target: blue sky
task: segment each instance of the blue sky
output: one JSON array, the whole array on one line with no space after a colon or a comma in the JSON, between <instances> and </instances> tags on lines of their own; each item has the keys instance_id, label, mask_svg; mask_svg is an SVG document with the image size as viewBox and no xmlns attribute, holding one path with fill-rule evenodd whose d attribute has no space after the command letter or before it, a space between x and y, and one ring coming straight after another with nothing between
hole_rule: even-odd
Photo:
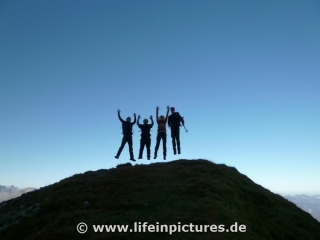
<instances>
[{"instance_id":1,"label":"blue sky","mask_svg":"<svg viewBox=\"0 0 320 240\"><path fill-rule=\"evenodd\" d=\"M182 155L173 155L170 135L168 131L168 161L179 159L205 159L235 167L255 182L276 193L285 194L320 194L320 27L320 3L316 1L230 1L40 1L0 1L0 185L14 185L20 188L46 186L77 173L114 167L118 164L129 162L128 146L124 148L119 160L114 158L122 139L120 122L117 117L117 109L121 109L122 118L140 113L142 119L156 114L155 107L160 105L160 114L164 114L167 105L173 106L184 116L188 133L181 129ZM135 124L133 139L134 155L138 157L140 134ZM151 152L153 155L157 128L153 127ZM146 150L143 159L136 164L150 164L156 160L146 161ZM163 162L160 153L157 161Z\"/></svg>"}]
</instances>

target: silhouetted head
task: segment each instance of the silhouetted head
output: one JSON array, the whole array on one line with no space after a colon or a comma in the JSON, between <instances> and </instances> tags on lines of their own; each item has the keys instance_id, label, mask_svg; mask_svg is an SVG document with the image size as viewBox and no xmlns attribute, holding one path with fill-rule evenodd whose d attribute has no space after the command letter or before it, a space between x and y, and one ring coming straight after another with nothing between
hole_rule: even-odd
<instances>
[{"instance_id":1,"label":"silhouetted head","mask_svg":"<svg viewBox=\"0 0 320 240\"><path fill-rule=\"evenodd\" d=\"M165 119L163 115L160 115L159 119L162 120L164 120Z\"/></svg>"},{"instance_id":2,"label":"silhouetted head","mask_svg":"<svg viewBox=\"0 0 320 240\"><path fill-rule=\"evenodd\" d=\"M144 124L148 124L148 119L144 119L143 122Z\"/></svg>"},{"instance_id":3,"label":"silhouetted head","mask_svg":"<svg viewBox=\"0 0 320 240\"><path fill-rule=\"evenodd\" d=\"M131 122L131 118L129 117L127 117L126 120L127 122Z\"/></svg>"},{"instance_id":4,"label":"silhouetted head","mask_svg":"<svg viewBox=\"0 0 320 240\"><path fill-rule=\"evenodd\" d=\"M173 113L175 112L175 108L173 107L170 108L172 114Z\"/></svg>"}]
</instances>

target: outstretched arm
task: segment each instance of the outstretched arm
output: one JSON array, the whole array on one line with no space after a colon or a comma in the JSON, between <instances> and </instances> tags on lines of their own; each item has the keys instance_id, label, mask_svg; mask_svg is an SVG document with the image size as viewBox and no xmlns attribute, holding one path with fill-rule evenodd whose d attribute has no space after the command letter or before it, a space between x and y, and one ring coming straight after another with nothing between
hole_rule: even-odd
<instances>
[{"instance_id":1,"label":"outstretched arm","mask_svg":"<svg viewBox=\"0 0 320 240\"><path fill-rule=\"evenodd\" d=\"M118 113L118 117L121 122L123 122L125 121L121 118L120 113L121 112L119 108L117 111Z\"/></svg>"},{"instance_id":2,"label":"outstretched arm","mask_svg":"<svg viewBox=\"0 0 320 240\"><path fill-rule=\"evenodd\" d=\"M167 111L165 121L167 121L169 112L169 104L167 107Z\"/></svg>"},{"instance_id":3,"label":"outstretched arm","mask_svg":"<svg viewBox=\"0 0 320 240\"><path fill-rule=\"evenodd\" d=\"M138 115L137 125L139 126L140 125L139 121L140 119L140 115Z\"/></svg>"},{"instance_id":4,"label":"outstretched arm","mask_svg":"<svg viewBox=\"0 0 320 240\"><path fill-rule=\"evenodd\" d=\"M151 126L152 124L151 128L154 124L154 123L152 115L150 116L151 122Z\"/></svg>"},{"instance_id":5,"label":"outstretched arm","mask_svg":"<svg viewBox=\"0 0 320 240\"><path fill-rule=\"evenodd\" d=\"M136 113L134 113L134 120L132 124L133 126L136 122Z\"/></svg>"},{"instance_id":6,"label":"outstretched arm","mask_svg":"<svg viewBox=\"0 0 320 240\"><path fill-rule=\"evenodd\" d=\"M158 117L159 107L158 105L156 108L156 121L158 122L159 121Z\"/></svg>"}]
</instances>

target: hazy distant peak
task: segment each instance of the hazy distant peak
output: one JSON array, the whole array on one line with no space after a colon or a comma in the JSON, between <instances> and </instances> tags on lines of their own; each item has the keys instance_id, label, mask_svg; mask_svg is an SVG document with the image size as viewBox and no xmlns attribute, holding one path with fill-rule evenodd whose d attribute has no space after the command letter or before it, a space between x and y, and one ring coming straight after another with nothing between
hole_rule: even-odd
<instances>
[{"instance_id":1,"label":"hazy distant peak","mask_svg":"<svg viewBox=\"0 0 320 240\"><path fill-rule=\"evenodd\" d=\"M0 185L0 202L1 202L15 198L21 196L22 194L36 190L35 188L27 187L29 188L20 189L14 186L13 185L9 186Z\"/></svg>"}]
</instances>

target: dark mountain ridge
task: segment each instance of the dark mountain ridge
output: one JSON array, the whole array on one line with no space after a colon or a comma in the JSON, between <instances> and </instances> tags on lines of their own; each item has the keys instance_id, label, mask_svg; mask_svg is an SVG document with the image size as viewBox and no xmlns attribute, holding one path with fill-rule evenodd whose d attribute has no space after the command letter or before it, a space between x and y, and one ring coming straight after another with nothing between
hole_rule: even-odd
<instances>
[{"instance_id":1,"label":"dark mountain ridge","mask_svg":"<svg viewBox=\"0 0 320 240\"><path fill-rule=\"evenodd\" d=\"M145 165L139 165L123 164L111 169L106 170L90 171L67 178L59 182L0 204L0 239L153 239L244 239L248 240L265 239L299 239L320 240L320 223L309 214L279 195L275 194L255 183L232 167L200 159L198 160L183 160ZM156 226L163 225L187 226L188 232L175 232L171 235L167 232L141 232L143 222ZM95 231L98 225L128 224L132 231L137 225L141 231L124 233L119 231L112 233ZM78 233L76 228L80 222L87 223L88 231L83 234ZM207 232L192 232L191 224L199 226L207 225Z\"/></svg>"}]
</instances>

